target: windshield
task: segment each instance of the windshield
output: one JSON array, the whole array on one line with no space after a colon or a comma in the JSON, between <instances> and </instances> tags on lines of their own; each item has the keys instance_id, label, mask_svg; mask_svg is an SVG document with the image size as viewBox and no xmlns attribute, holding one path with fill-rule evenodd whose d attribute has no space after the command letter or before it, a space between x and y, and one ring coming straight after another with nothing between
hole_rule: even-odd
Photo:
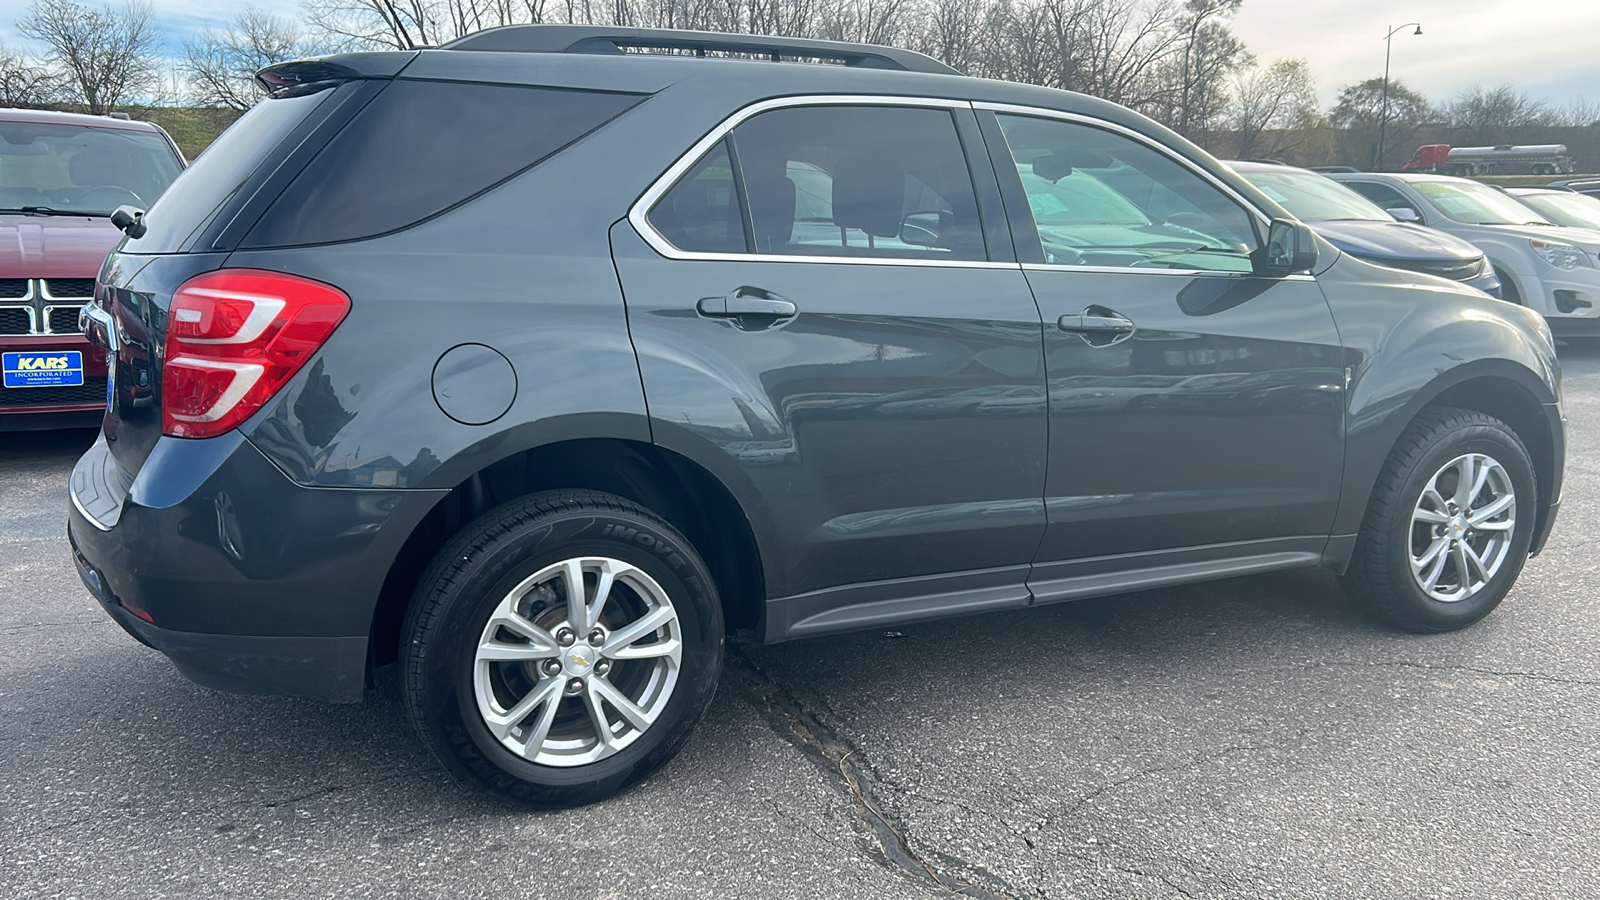
<instances>
[{"instance_id":1,"label":"windshield","mask_svg":"<svg viewBox=\"0 0 1600 900\"><path fill-rule=\"evenodd\" d=\"M1418 181L1411 186L1425 197L1438 211L1453 221L1464 224L1487 225L1550 224L1535 211L1509 196L1486 186L1471 182Z\"/></svg>"},{"instance_id":2,"label":"windshield","mask_svg":"<svg viewBox=\"0 0 1600 900\"><path fill-rule=\"evenodd\" d=\"M1302 221L1348 220L1394 222L1393 218L1378 206L1350 189L1320 175L1295 171L1270 171L1249 170L1238 173Z\"/></svg>"},{"instance_id":3,"label":"windshield","mask_svg":"<svg viewBox=\"0 0 1600 900\"><path fill-rule=\"evenodd\" d=\"M1552 222L1562 226L1600 229L1600 199L1574 193L1538 193L1540 194L1515 195L1518 201L1530 207Z\"/></svg>"},{"instance_id":4,"label":"windshield","mask_svg":"<svg viewBox=\"0 0 1600 900\"><path fill-rule=\"evenodd\" d=\"M157 133L57 123L0 122L0 210L19 211L23 210L105 216L123 204L147 209L180 172L180 161L167 142Z\"/></svg>"}]
</instances>

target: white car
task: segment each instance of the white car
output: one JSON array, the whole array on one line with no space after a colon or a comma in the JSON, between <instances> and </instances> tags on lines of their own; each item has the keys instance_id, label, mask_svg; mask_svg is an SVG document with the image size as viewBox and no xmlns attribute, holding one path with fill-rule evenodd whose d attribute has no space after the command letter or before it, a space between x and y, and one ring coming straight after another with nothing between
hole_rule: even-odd
<instances>
[{"instance_id":1,"label":"white car","mask_svg":"<svg viewBox=\"0 0 1600 900\"><path fill-rule=\"evenodd\" d=\"M1485 252L1502 284L1502 299L1519 303L1541 312L1556 336L1600 336L1600 230L1560 227L1513 197L1470 179L1428 174L1331 173L1327 176L1361 193L1402 221L1415 221L1467 240Z\"/></svg>"}]
</instances>

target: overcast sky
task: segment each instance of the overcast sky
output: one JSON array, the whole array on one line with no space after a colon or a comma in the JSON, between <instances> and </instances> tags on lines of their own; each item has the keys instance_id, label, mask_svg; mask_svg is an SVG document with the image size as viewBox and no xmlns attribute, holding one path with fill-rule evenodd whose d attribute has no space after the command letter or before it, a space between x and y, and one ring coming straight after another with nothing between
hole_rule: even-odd
<instances>
[{"instance_id":1,"label":"overcast sky","mask_svg":"<svg viewBox=\"0 0 1600 900\"><path fill-rule=\"evenodd\" d=\"M1423 23L1423 36L1413 36L1409 28L1394 35L1391 75L1438 102L1474 85L1493 87L1506 83L1558 105L1582 96L1600 101L1600 0L1246 0L1233 25L1262 64L1283 57L1306 57L1325 104L1330 104L1342 85L1383 74L1384 34L1391 26L1414 20ZM159 26L175 49L184 35L209 23L223 23L247 4L248 0L151 0ZM27 9L28 0L0 0L0 41L15 46L22 42L13 24ZM269 8L288 6L257 0L257 5Z\"/></svg>"}]
</instances>

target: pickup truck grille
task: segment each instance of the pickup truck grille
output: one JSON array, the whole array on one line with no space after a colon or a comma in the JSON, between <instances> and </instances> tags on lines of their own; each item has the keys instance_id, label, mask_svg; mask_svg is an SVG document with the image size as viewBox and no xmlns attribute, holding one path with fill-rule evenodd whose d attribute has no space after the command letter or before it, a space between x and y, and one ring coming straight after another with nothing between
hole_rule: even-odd
<instances>
[{"instance_id":1,"label":"pickup truck grille","mask_svg":"<svg viewBox=\"0 0 1600 900\"><path fill-rule=\"evenodd\" d=\"M78 316L80 308L93 297L95 279L30 279L0 278L0 335L50 335L79 334Z\"/></svg>"}]
</instances>

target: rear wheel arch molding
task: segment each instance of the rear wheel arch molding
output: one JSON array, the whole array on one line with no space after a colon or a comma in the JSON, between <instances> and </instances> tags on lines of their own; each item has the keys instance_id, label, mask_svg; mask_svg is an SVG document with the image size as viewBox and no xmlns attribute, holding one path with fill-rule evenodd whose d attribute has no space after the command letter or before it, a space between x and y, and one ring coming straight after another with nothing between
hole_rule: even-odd
<instances>
[{"instance_id":1,"label":"rear wheel arch molding","mask_svg":"<svg viewBox=\"0 0 1600 900\"><path fill-rule=\"evenodd\" d=\"M753 489L729 460L715 472L705 461L642 439L614 436L572 437L527 445L512 438L515 427L476 444L473 466L442 463L437 471L458 480L447 486L430 477L431 488L448 488L409 533L389 567L370 614L369 663L379 666L395 660L402 625L415 585L437 553L460 530L484 512L513 499L547 490L586 489L616 495L645 507L683 532L712 569L729 629L759 629L765 605L765 574L761 535L770 533L760 505L746 502ZM730 468L745 491L728 485Z\"/></svg>"},{"instance_id":2,"label":"rear wheel arch molding","mask_svg":"<svg viewBox=\"0 0 1600 900\"><path fill-rule=\"evenodd\" d=\"M1333 534L1355 534L1359 529L1381 469L1412 422L1427 409L1441 405L1479 411L1501 420L1523 441L1533 461L1539 494L1538 535L1549 512L1551 493L1558 482L1556 437L1543 407L1557 401L1544 381L1531 368L1510 359L1482 359L1464 363L1440 374L1410 396L1403 405L1386 414L1379 412L1370 425L1353 424L1347 433L1346 478Z\"/></svg>"}]
</instances>

